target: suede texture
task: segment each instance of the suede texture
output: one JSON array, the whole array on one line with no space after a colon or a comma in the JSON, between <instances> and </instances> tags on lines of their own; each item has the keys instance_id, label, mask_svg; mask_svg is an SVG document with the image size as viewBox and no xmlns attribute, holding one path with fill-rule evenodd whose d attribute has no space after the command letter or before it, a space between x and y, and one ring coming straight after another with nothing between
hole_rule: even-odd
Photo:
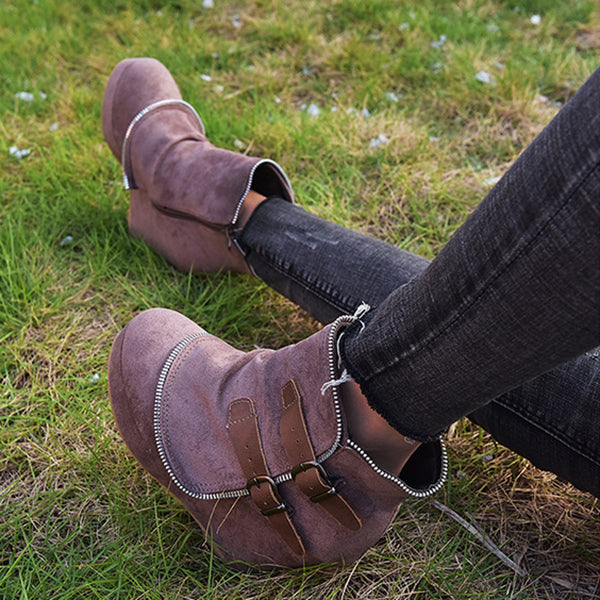
<instances>
[{"instance_id":1,"label":"suede texture","mask_svg":"<svg viewBox=\"0 0 600 600\"><path fill-rule=\"evenodd\" d=\"M276 477L290 471L293 467L282 444L279 427L282 410L279 397L281 388L292 376L297 381L302 397L306 399L304 406L306 418L312 425L312 440L317 456L334 447L337 431L336 419L331 389L321 396L320 385L327 380L327 339L325 331L317 340L309 339L276 352L262 349L246 353L236 350L216 337L207 335L195 338L179 353L170 370L164 386L160 416L160 433L167 457L175 475L191 492L204 494L243 489L247 482L231 445L227 428L227 412L231 402L239 398L249 397L254 401L267 463L271 475ZM303 356L304 360L297 362L298 355Z\"/></svg>"},{"instance_id":2,"label":"suede texture","mask_svg":"<svg viewBox=\"0 0 600 600\"><path fill-rule=\"evenodd\" d=\"M135 457L147 471L179 499L202 527L222 558L238 568L248 563L265 567L293 567L328 562L353 562L382 536L407 494L396 484L380 475L353 449L348 446L346 425L341 411L341 443L337 445L338 424L331 388L321 395L321 385L330 379L328 364L328 327L300 343L275 351L261 349L248 353L235 350L182 315L166 309L151 309L135 317L115 340L110 356L109 379L112 408L122 436ZM231 499L197 499L193 494L221 493L245 488L246 480L232 447L227 428L228 408L238 398L251 398L255 406L267 464L273 476L288 473L292 467L282 444L279 428L281 415L280 390L289 379L294 379L301 394L308 432L318 456L335 445L335 451L323 464L334 486L358 515L362 524L360 530L352 531L342 526L320 504L311 502L293 481L285 481L277 486L307 551L304 557L294 553L248 496ZM160 457L157 441L164 449L165 460L173 476L186 490L179 488ZM427 486L440 474L427 463ZM169 357L176 346L179 352L173 361ZM168 358L170 367L166 376L163 368ZM198 336L179 346L181 341Z\"/></svg>"},{"instance_id":3,"label":"suede texture","mask_svg":"<svg viewBox=\"0 0 600 600\"><path fill-rule=\"evenodd\" d=\"M249 271L242 254L231 242L231 230L235 223L239 208L248 190L252 189L266 196L277 194L292 202L293 193L281 168L272 161L216 148L206 138L203 127L189 108L172 102L149 111L134 125L128 140L123 167L132 187L129 229L131 234L139 237L180 270L209 272L227 269L244 272ZM102 106L102 126L105 139L116 158L121 162L123 141L132 120L146 107L163 100L181 100L181 94L171 74L160 62L149 58L125 59L115 67L107 83Z\"/></svg>"}]
</instances>

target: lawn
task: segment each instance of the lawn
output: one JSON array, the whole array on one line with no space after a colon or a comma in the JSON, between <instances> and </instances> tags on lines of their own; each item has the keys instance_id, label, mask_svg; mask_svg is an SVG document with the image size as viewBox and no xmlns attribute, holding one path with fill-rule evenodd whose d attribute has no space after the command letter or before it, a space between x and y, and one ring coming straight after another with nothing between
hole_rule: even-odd
<instances>
[{"instance_id":1,"label":"lawn","mask_svg":"<svg viewBox=\"0 0 600 600\"><path fill-rule=\"evenodd\" d=\"M125 57L153 56L170 68L185 98L197 108L215 145L278 160L292 181L300 204L315 214L432 258L522 150L597 67L600 48L600 10L595 0L420 0L155 1L145 0L3 0L0 4L0 444L0 599L226 599L406 599L594 598L600 596L600 520L595 500L501 447L469 422L459 422L449 437L451 469L448 485L434 499L406 502L386 536L356 564L247 576L225 568L211 552L190 516L136 464L118 435L108 401L107 360L113 338L136 313L156 305L176 309L239 348L280 347L318 330L318 324L256 279L231 274L195 275L178 272L127 233L128 196L121 183L120 167L103 140L100 123L103 88L113 67ZM446 506L462 517L506 555L504 559L449 515Z\"/></svg>"}]
</instances>

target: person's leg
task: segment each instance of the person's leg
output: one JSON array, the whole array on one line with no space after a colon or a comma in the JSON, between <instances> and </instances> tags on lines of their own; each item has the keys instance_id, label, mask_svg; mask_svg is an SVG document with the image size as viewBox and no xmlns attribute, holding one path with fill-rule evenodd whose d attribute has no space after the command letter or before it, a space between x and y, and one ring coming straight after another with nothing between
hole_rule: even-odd
<instances>
[{"instance_id":1,"label":"person's leg","mask_svg":"<svg viewBox=\"0 0 600 600\"><path fill-rule=\"evenodd\" d=\"M280 207L283 212L259 209L251 224L245 231L264 232L254 237L259 243L248 256L248 261L262 278L325 322L331 321L341 312L351 312L362 299L376 306L394 289L420 273L429 264L426 260L381 243L326 223L300 211L284 215L286 209L296 210L287 202ZM144 77L143 87L147 90L148 102L159 99L178 111L168 113L184 120L189 116L186 109L162 99L166 97L179 97L177 88L164 68L155 62L136 59L125 63L116 69L107 88L103 110L105 134L117 156L129 117L127 100L118 101L120 81L116 72L126 64L142 71L151 71L156 77ZM201 196L188 221L183 212L175 215L149 208L147 212L156 220L161 221L161 231L176 230L178 243L167 249L180 248L182 243L191 248L192 261L186 258L185 267L194 266L205 271L207 265L202 253L211 248L212 239L207 241L206 235L216 235L202 227L202 221L197 221L196 209L202 208L207 199ZM495 402L478 412L485 412L489 417L484 423L501 442L505 430L521 429L521 418L517 412L495 411ZM140 180L144 162L139 162L136 147L143 151L150 146L143 141L153 130L156 119L145 117L146 133L136 129L135 140L130 143L131 160L141 165L134 173L137 184ZM235 225L242 226L261 200L248 190ZM529 387L527 392L519 397L527 408L529 398L534 406L541 396ZM573 445L567 437L558 450L559 456L565 456ZM534 460L536 448L548 446L532 441L531 449L524 454ZM597 370L596 364L588 361L590 382ZM572 438L577 439L586 428L574 427ZM196 242L189 240L183 227L189 227ZM132 107L131 116L146 105L141 98L139 108ZM274 230L265 219L268 215L275 218ZM539 430L542 436L548 430L547 421L542 419L544 426ZM528 415L523 423L529 427L532 411L525 411ZM233 208L240 202L234 194L230 200ZM121 125L110 114L125 118ZM202 254L195 252L201 237ZM340 265L340 258L347 260L347 269ZM549 457L543 453L541 463L547 464ZM573 465L573 460L565 459L561 463ZM236 185L229 170L225 175ZM151 243L154 236L141 235ZM328 260L320 260L323 249ZM156 196L156 190L149 189L151 196ZM574 382L578 379L566 377L566 381ZM224 239L228 229L223 225ZM167 251L166 257L176 263ZM172 125L178 130L178 124L174 120ZM256 159L248 159L249 165ZM286 223L285 231L280 225Z\"/></svg>"},{"instance_id":2,"label":"person's leg","mask_svg":"<svg viewBox=\"0 0 600 600\"><path fill-rule=\"evenodd\" d=\"M431 261L376 239L329 222L277 197L273 197L258 205L237 239L246 254L246 260L256 275L277 291L304 309L323 324L331 322L341 314L353 313L362 302L376 307L393 291L423 272Z\"/></svg>"},{"instance_id":3,"label":"person's leg","mask_svg":"<svg viewBox=\"0 0 600 600\"><path fill-rule=\"evenodd\" d=\"M597 425L600 412L600 349L596 348L504 394L471 414L470 418L491 433L496 440L525 457L540 468L551 471L579 488L600 497L600 438Z\"/></svg>"},{"instance_id":4,"label":"person's leg","mask_svg":"<svg viewBox=\"0 0 600 600\"><path fill-rule=\"evenodd\" d=\"M397 430L418 440L430 439L440 434L448 425L500 395L599 344L600 339L600 73L596 72L524 153L423 273L394 292L374 311L352 326L341 343L342 360L373 406Z\"/></svg>"},{"instance_id":5,"label":"person's leg","mask_svg":"<svg viewBox=\"0 0 600 600\"><path fill-rule=\"evenodd\" d=\"M364 301L375 309L393 291L421 274L431 264L429 260L372 238L328 222L281 199L270 198L255 210L238 239L254 272L270 286L300 306L325 325L342 314L351 313ZM471 420L484 427L495 439L528 459L540 468L551 471L582 489L600 497L600 437L594 420L587 417L600 409L600 351L596 349L564 364L498 397L469 416Z\"/></svg>"}]
</instances>

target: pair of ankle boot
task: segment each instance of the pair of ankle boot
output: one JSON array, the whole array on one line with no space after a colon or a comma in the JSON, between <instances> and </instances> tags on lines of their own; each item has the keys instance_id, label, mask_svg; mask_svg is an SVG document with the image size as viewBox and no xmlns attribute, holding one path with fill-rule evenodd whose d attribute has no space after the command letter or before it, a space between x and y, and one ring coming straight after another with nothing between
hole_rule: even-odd
<instances>
[{"instance_id":1,"label":"pair of ankle boot","mask_svg":"<svg viewBox=\"0 0 600 600\"><path fill-rule=\"evenodd\" d=\"M340 366L337 354L337 338L356 316L343 316L303 342L275 351L263 349L241 353L175 311L154 308L135 317L116 338L110 355L109 380L112 408L121 433L130 450L145 469L185 506L202 528L217 554L230 564L290 567L328 562L348 563L357 559L382 536L406 497L425 497L440 488L446 475L446 456L441 441L405 444L393 461L404 465L400 472L387 471L353 440L340 394ZM129 229L179 269L212 272L225 269L250 272L234 235L244 201L250 191L294 200L292 189L282 169L271 160L255 158L217 148L208 141L196 111L182 99L178 87L167 69L155 59L126 59L115 68L107 84L102 110L103 132L109 146L122 165L125 187L130 189Z\"/></svg>"}]
</instances>

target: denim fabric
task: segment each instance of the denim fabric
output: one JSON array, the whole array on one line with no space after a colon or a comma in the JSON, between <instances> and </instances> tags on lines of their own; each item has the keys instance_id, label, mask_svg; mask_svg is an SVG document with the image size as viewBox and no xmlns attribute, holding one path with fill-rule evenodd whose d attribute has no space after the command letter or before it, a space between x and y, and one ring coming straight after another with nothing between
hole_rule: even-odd
<instances>
[{"instance_id":1,"label":"denim fabric","mask_svg":"<svg viewBox=\"0 0 600 600\"><path fill-rule=\"evenodd\" d=\"M462 247L470 240L476 248L465 263L451 264L461 252L447 253L436 273L442 272L442 284L421 319L427 328L426 316L437 304L464 306L464 297L474 294L471 288L461 288L466 282L480 292L477 303L487 303L492 315L473 346L484 351L480 357L470 346L471 339L461 329L452 344L453 328L442 334L448 351L432 355L421 374L425 384L414 378L421 388L432 382L440 388L438 361L447 375L448 389L472 376L469 403L448 394L421 399L411 395L410 379L396 383L381 396L368 396L372 405L401 430L409 431L388 415L416 411L426 424L430 405L439 425L429 425L419 437L433 436L459 416L484 404L470 416L500 442L579 487L600 496L600 440L596 430L600 415L600 353L598 349L559 365L565 355L574 356L600 340L600 314L598 282L600 267L598 208L598 118L591 103L599 84L597 72L484 201L490 208L476 210L475 226L469 224L469 236L461 232L450 243ZM262 279L325 323L344 313L352 313L362 300L379 307L390 293L420 285L425 272L431 280L429 261L373 239L326 222L286 202L274 198L258 207L239 240L248 250L248 261ZM498 298L507 282L494 289L494 276L510 263L522 266L521 278L508 288L517 288L501 303ZM494 386L504 373L506 392L490 402L491 389L485 370L496 361L491 370ZM381 320L381 309L371 312L367 329L355 338L364 343L363 334L372 328L373 314ZM556 364L556 368L532 380L522 372L541 373ZM584 298L575 312L569 304L572 298ZM519 269L512 268L505 277L512 284ZM455 376L445 362L467 371ZM387 315L402 327L402 318L392 312ZM439 332L439 320L433 319L430 330ZM389 342L401 346L406 343L402 336ZM504 306L516 297L512 312ZM460 360L463 350L473 362ZM530 255L539 253L537 265ZM495 241L486 245L486 235ZM534 363L522 368L521 361ZM555 279L561 282L554 293ZM457 320L469 320L469 313ZM530 279L539 281L530 288ZM546 245L534 241L546 239ZM524 301L534 306L520 306Z\"/></svg>"},{"instance_id":2,"label":"denim fabric","mask_svg":"<svg viewBox=\"0 0 600 600\"><path fill-rule=\"evenodd\" d=\"M366 328L358 322L352 325L340 343L342 360L371 403L400 433L422 440L437 436L455 420L537 376L580 355L600 343L600 70L597 71L519 158L424 272L390 294L377 308L365 317Z\"/></svg>"},{"instance_id":3,"label":"denim fabric","mask_svg":"<svg viewBox=\"0 0 600 600\"><path fill-rule=\"evenodd\" d=\"M240 239L248 253L247 258L259 277L325 324L342 314L352 314L363 300L375 308L394 290L414 278L425 270L430 261L369 237L325 221L284 200L272 198L260 205L252 216ZM600 420L600 347L550 371L495 399L470 415L470 419L482 426L498 441L527 458L540 468L552 471L580 488L600 496L600 436L597 431Z\"/></svg>"},{"instance_id":4,"label":"denim fabric","mask_svg":"<svg viewBox=\"0 0 600 600\"><path fill-rule=\"evenodd\" d=\"M501 443L527 458L539 468L551 471L583 490L591 492L600 498L600 435L597 430L600 419L600 349L597 348L540 376L504 394L470 415L471 419L489 431Z\"/></svg>"},{"instance_id":5,"label":"denim fabric","mask_svg":"<svg viewBox=\"0 0 600 600\"><path fill-rule=\"evenodd\" d=\"M247 261L259 277L280 293L304 309L323 324L329 323L342 314L352 314L363 301L375 307L394 290L422 272L430 264L428 260L375 239L326 221L282 199L274 197L260 204L252 215L239 239L240 244L246 252Z\"/></svg>"}]
</instances>

